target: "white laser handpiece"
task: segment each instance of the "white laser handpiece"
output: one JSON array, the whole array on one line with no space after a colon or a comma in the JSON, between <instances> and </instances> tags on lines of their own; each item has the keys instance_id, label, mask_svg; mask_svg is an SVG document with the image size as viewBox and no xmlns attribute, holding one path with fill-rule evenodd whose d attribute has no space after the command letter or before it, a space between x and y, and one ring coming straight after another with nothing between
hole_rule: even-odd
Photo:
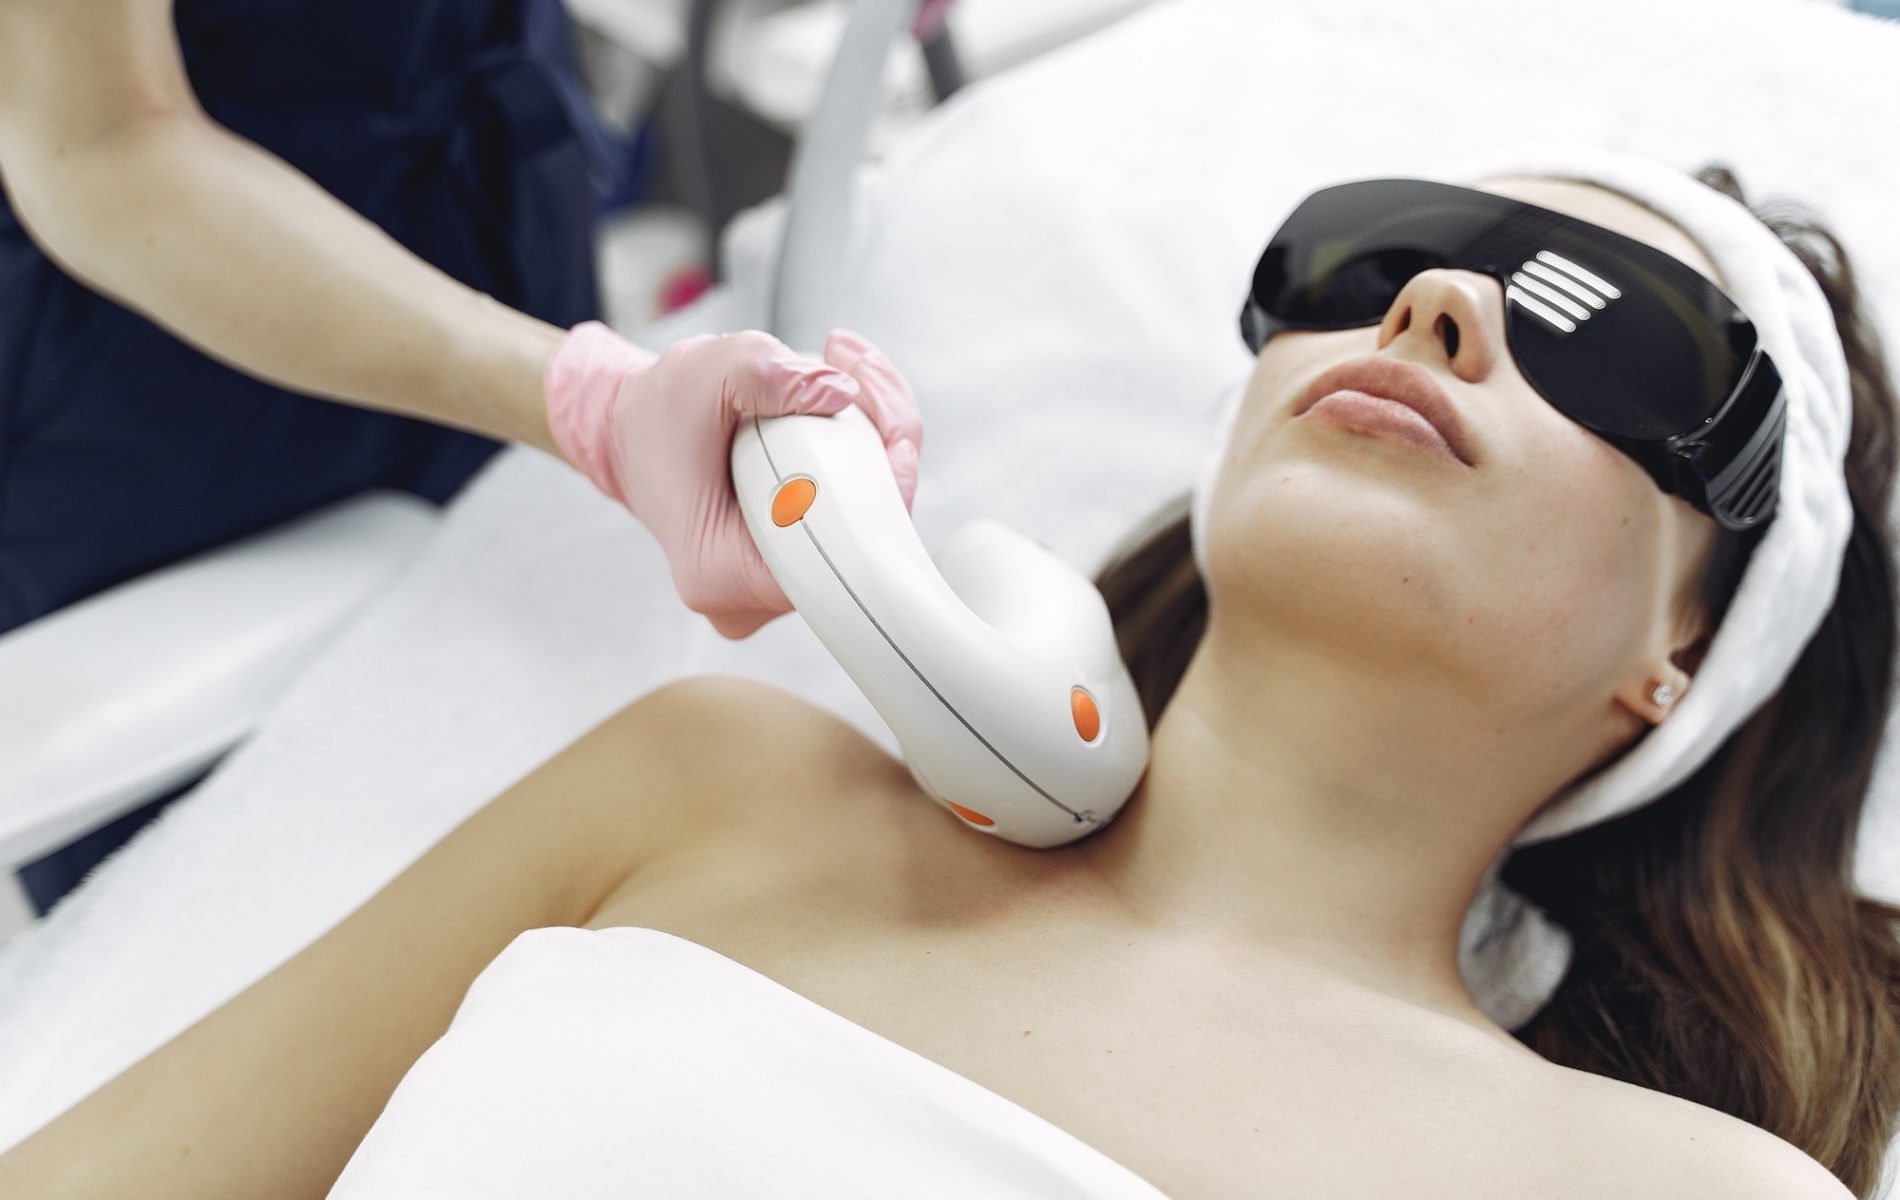
<instances>
[{"instance_id":1,"label":"white laser handpiece","mask_svg":"<svg viewBox=\"0 0 1900 1200\"><path fill-rule=\"evenodd\" d=\"M982 518L961 525L932 561L909 518L877 430L855 404L833 415L754 418L741 424L732 446L733 479L741 510L766 563L797 611L890 727L919 786L972 828L1028 847L1049 848L1079 839L1107 825L1130 797L1148 761L1148 729L1135 688L1120 655L1106 605L1093 583L1052 552L998 521Z\"/></svg>"}]
</instances>

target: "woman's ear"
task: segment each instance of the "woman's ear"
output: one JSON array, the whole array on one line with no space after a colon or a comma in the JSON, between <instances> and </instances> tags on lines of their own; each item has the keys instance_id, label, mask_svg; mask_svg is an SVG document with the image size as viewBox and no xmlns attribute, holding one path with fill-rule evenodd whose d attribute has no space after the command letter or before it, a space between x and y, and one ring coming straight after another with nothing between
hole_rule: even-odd
<instances>
[{"instance_id":1,"label":"woman's ear","mask_svg":"<svg viewBox=\"0 0 1900 1200\"><path fill-rule=\"evenodd\" d=\"M1640 677L1632 678L1618 694L1619 702L1652 725L1658 724L1679 705L1693 680L1693 676L1707 652L1713 634L1700 631L1691 642L1671 652L1666 661L1652 662Z\"/></svg>"},{"instance_id":2,"label":"woman's ear","mask_svg":"<svg viewBox=\"0 0 1900 1200\"><path fill-rule=\"evenodd\" d=\"M1641 676L1635 677L1617 693L1618 700L1626 708L1651 725L1659 724L1680 702L1693 677L1678 667L1671 661L1668 665L1655 667Z\"/></svg>"}]
</instances>

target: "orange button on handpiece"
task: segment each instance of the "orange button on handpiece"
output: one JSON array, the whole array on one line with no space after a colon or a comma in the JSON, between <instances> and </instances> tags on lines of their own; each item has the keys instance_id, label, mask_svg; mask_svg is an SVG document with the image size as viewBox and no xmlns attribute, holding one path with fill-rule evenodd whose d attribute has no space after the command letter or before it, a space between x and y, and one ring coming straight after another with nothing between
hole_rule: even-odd
<instances>
[{"instance_id":1,"label":"orange button on handpiece","mask_svg":"<svg viewBox=\"0 0 1900 1200\"><path fill-rule=\"evenodd\" d=\"M945 801L956 813L972 823L983 826L994 826L994 821L985 815L950 801Z\"/></svg>"},{"instance_id":2,"label":"orange button on handpiece","mask_svg":"<svg viewBox=\"0 0 1900 1200\"><path fill-rule=\"evenodd\" d=\"M772 517L776 525L783 527L797 522L803 517L815 498L815 482L806 476L786 480L776 491L772 503Z\"/></svg>"},{"instance_id":3,"label":"orange button on handpiece","mask_svg":"<svg viewBox=\"0 0 1900 1200\"><path fill-rule=\"evenodd\" d=\"M1100 730L1100 717L1095 703L1090 695L1080 686L1072 688L1071 697L1072 715L1077 732L1085 742L1094 742Z\"/></svg>"}]
</instances>

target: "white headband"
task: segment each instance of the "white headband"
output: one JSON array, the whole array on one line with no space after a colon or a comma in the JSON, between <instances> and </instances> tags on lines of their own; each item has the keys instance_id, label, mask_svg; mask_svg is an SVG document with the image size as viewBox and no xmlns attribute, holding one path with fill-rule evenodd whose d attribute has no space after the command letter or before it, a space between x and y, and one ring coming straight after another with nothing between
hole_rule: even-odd
<instances>
[{"instance_id":1,"label":"white headband","mask_svg":"<svg viewBox=\"0 0 1900 1200\"><path fill-rule=\"evenodd\" d=\"M1751 557L1729 609L1678 706L1616 762L1554 800L1513 838L1513 847L1548 840L1632 811L1682 783L1777 690L1834 601L1852 516L1843 469L1852 419L1846 358L1826 297L1800 260L1747 208L1682 171L1641 156L1584 144L1536 144L1469 160L1424 178L1468 186L1495 176L1532 176L1580 181L1617 191L1676 224L1697 243L1722 274L1724 291L1755 324L1761 344L1782 374L1788 414L1775 517ZM1496 878L1509 846L1492 866L1465 920L1460 961L1475 999L1506 1028L1518 1026L1544 1004L1568 964L1568 937ZM1189 531L1196 561L1206 576L1203 539L1209 501L1244 389L1243 383L1223 397L1215 444L1193 486Z\"/></svg>"}]
</instances>

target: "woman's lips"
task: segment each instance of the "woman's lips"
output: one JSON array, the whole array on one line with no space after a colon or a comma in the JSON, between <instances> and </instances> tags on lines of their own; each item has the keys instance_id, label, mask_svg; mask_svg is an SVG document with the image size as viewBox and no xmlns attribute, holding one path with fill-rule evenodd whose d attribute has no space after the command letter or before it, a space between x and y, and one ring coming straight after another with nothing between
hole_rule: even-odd
<instances>
[{"instance_id":1,"label":"woman's lips","mask_svg":"<svg viewBox=\"0 0 1900 1200\"><path fill-rule=\"evenodd\" d=\"M1460 466L1465 465L1439 431L1417 411L1398 402L1351 389L1340 389L1327 394L1306 409L1301 418L1312 417L1343 427L1411 443L1443 457Z\"/></svg>"}]
</instances>

